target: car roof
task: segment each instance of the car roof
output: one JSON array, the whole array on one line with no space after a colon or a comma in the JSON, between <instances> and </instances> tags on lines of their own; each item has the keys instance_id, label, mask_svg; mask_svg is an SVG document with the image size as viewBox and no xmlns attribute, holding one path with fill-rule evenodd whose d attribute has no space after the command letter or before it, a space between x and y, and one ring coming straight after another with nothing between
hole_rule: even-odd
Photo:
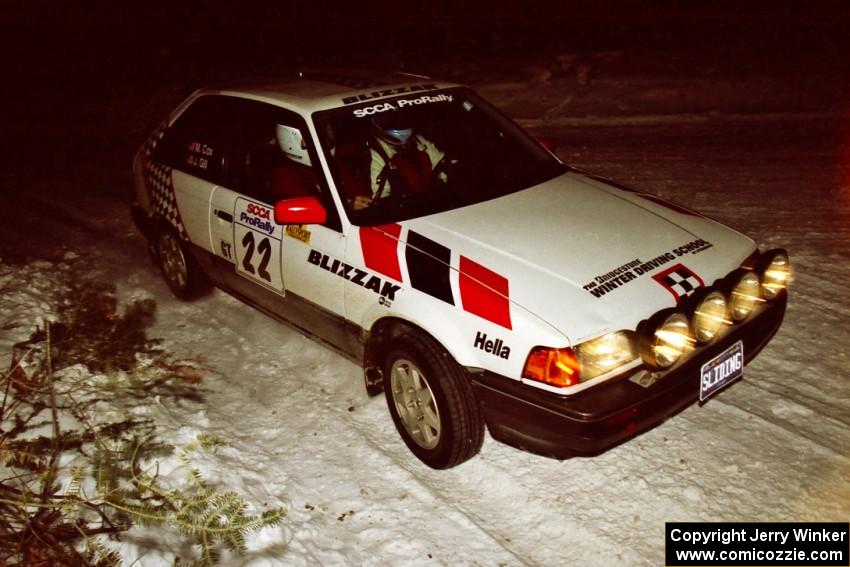
<instances>
[{"instance_id":1,"label":"car roof","mask_svg":"<svg viewBox=\"0 0 850 567\"><path fill-rule=\"evenodd\" d=\"M384 98L407 92L421 91L457 86L453 83L435 80L425 76L399 72L355 69L321 69L323 70L301 71L290 76L253 78L218 84L198 90L196 95L218 94L245 97L286 106L307 113L339 107L356 102Z\"/></svg>"}]
</instances>

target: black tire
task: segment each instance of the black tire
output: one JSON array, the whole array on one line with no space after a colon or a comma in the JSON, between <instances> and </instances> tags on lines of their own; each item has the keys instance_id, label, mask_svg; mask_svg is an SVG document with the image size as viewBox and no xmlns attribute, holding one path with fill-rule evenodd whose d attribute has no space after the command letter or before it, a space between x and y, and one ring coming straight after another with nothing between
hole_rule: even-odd
<instances>
[{"instance_id":1,"label":"black tire","mask_svg":"<svg viewBox=\"0 0 850 567\"><path fill-rule=\"evenodd\" d=\"M183 241L171 230L164 229L159 232L155 245L156 249L156 259L164 279L174 295L181 300L187 301L196 298L208 288L207 281L204 275L187 249Z\"/></svg>"},{"instance_id":2,"label":"black tire","mask_svg":"<svg viewBox=\"0 0 850 567\"><path fill-rule=\"evenodd\" d=\"M149 258L155 267L160 267L159 259L158 242L158 238L153 240L147 240L148 248L148 254Z\"/></svg>"},{"instance_id":3,"label":"black tire","mask_svg":"<svg viewBox=\"0 0 850 567\"><path fill-rule=\"evenodd\" d=\"M407 334L397 339L390 348L384 360L384 389L389 411L398 432L412 453L428 466L437 469L451 468L475 456L480 450L484 437L484 419L465 372L446 351L428 337Z\"/></svg>"}]
</instances>

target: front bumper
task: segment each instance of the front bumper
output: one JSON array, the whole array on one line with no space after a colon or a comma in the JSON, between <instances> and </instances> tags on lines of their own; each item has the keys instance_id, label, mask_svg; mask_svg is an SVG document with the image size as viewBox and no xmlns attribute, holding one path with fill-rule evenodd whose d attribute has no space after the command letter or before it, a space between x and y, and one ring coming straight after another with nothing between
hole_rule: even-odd
<instances>
[{"instance_id":1,"label":"front bumper","mask_svg":"<svg viewBox=\"0 0 850 567\"><path fill-rule=\"evenodd\" d=\"M744 323L730 327L725 335L715 342L699 348L669 370L655 375L639 369L571 396L559 396L490 372L471 372L473 388L481 404L491 436L503 442L536 453L557 458L598 454L660 423L698 400L700 367L706 362L739 340L743 341L746 363L755 357L777 331L783 319L788 295L784 292L778 298L761 306L760 310ZM646 387L635 382L640 377L642 382L656 380Z\"/></svg>"}]
</instances>

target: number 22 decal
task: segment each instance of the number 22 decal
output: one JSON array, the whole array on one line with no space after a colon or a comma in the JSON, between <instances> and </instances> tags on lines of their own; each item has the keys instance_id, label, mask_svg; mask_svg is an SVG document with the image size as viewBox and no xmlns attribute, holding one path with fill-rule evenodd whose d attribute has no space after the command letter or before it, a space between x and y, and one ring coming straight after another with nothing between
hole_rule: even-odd
<instances>
[{"instance_id":1,"label":"number 22 decal","mask_svg":"<svg viewBox=\"0 0 850 567\"><path fill-rule=\"evenodd\" d=\"M272 248L268 238L263 237L256 246L256 250L261 256L259 264L255 270L252 263L255 247L255 240L254 233L250 231L245 233L242 239L242 245L246 248L246 252L242 262L243 269L252 274L257 274L261 278L271 283L272 280L271 275L267 270L271 257Z\"/></svg>"},{"instance_id":2,"label":"number 22 decal","mask_svg":"<svg viewBox=\"0 0 850 567\"><path fill-rule=\"evenodd\" d=\"M271 222L272 209L266 205L238 197L234 206L233 221L233 259L236 271L239 275L281 294L285 292L283 277L281 246L282 227Z\"/></svg>"}]
</instances>

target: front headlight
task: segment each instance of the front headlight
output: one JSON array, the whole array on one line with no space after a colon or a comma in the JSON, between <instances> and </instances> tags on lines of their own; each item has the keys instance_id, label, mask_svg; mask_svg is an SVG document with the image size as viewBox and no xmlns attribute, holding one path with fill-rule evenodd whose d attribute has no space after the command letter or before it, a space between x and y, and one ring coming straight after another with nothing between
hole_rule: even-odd
<instances>
[{"instance_id":1,"label":"front headlight","mask_svg":"<svg viewBox=\"0 0 850 567\"><path fill-rule=\"evenodd\" d=\"M753 272L747 270L740 278L732 290L729 303L730 312L733 320L737 322L743 321L751 314L760 298L759 294L760 288L760 284L758 276Z\"/></svg>"},{"instance_id":2,"label":"front headlight","mask_svg":"<svg viewBox=\"0 0 850 567\"><path fill-rule=\"evenodd\" d=\"M765 299L770 300L775 299L783 289L785 289L790 281L790 263L787 254L782 251L775 251L763 271L762 276L762 293Z\"/></svg>"},{"instance_id":3,"label":"front headlight","mask_svg":"<svg viewBox=\"0 0 850 567\"><path fill-rule=\"evenodd\" d=\"M573 348L554 348L538 346L532 349L525 363L522 376L535 381L561 388L571 387L603 375L636 360L638 356L634 332L618 331L580 344Z\"/></svg>"},{"instance_id":4,"label":"front headlight","mask_svg":"<svg viewBox=\"0 0 850 567\"><path fill-rule=\"evenodd\" d=\"M638 358L637 349L632 334L624 331L610 333L592 340L579 344L575 349L580 364L581 380L585 381L607 373Z\"/></svg>"}]
</instances>

